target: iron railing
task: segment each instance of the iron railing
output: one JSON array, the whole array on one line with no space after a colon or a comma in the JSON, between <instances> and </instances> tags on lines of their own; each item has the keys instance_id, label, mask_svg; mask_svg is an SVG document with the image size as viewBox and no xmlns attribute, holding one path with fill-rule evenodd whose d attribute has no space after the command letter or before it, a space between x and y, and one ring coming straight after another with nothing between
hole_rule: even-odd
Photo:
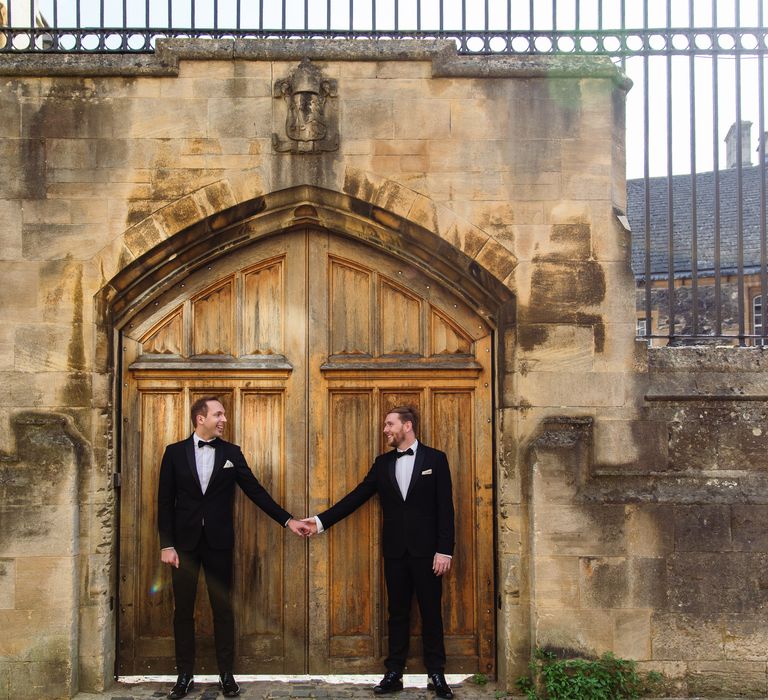
<instances>
[{"instance_id":1,"label":"iron railing","mask_svg":"<svg viewBox=\"0 0 768 700\"><path fill-rule=\"evenodd\" d=\"M766 231L765 58L768 51L767 0L4 0L6 16L0 28L0 53L150 53L161 38L366 39L450 39L463 54L572 54L611 57L635 84L627 99L628 218L633 235L633 264L638 290L638 328L644 328L643 337L671 342L729 342L765 344L766 324L762 323L762 301L768 291ZM746 122L758 127L754 142ZM734 125L727 148L722 139ZM750 163L757 144L757 165Z\"/></svg>"}]
</instances>

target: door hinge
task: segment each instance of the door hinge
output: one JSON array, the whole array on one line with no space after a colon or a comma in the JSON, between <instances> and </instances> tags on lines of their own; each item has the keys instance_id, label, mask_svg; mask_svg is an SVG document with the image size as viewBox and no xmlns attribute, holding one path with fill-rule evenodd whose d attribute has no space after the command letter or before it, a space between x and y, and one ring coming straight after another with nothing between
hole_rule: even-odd
<instances>
[{"instance_id":1,"label":"door hinge","mask_svg":"<svg viewBox=\"0 0 768 700\"><path fill-rule=\"evenodd\" d=\"M113 482L113 488L118 490L121 486L122 479L121 478L121 474L117 472L112 474L113 478L112 480Z\"/></svg>"}]
</instances>

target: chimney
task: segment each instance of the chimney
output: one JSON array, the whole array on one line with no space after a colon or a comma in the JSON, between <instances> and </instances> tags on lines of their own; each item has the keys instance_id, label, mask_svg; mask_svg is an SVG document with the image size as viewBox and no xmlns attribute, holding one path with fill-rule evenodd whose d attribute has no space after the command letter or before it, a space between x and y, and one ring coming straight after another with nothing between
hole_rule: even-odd
<instances>
[{"instance_id":1,"label":"chimney","mask_svg":"<svg viewBox=\"0 0 768 700\"><path fill-rule=\"evenodd\" d=\"M734 168L738 165L740 160L742 166L751 166L750 143L752 122L746 121L740 121L741 141L741 156L739 159L738 148L737 122L735 122L730 128L725 138L726 148L726 168Z\"/></svg>"},{"instance_id":2,"label":"chimney","mask_svg":"<svg viewBox=\"0 0 768 700\"><path fill-rule=\"evenodd\" d=\"M764 161L768 164L768 131L763 133L761 141L758 144L756 151L758 154L758 163L761 156L759 156L761 145L762 144L764 148Z\"/></svg>"}]
</instances>

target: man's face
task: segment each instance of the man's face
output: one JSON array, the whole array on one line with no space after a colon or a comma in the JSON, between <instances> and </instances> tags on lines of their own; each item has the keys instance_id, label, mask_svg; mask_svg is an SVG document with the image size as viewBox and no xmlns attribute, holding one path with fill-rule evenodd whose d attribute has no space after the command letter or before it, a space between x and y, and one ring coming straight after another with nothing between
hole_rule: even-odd
<instances>
[{"instance_id":1,"label":"man's face","mask_svg":"<svg viewBox=\"0 0 768 700\"><path fill-rule=\"evenodd\" d=\"M385 418L383 432L387 445L395 448L406 447L412 438L411 434L412 426L410 420L403 423L398 413L390 413Z\"/></svg>"},{"instance_id":2,"label":"man's face","mask_svg":"<svg viewBox=\"0 0 768 700\"><path fill-rule=\"evenodd\" d=\"M221 437L223 433L225 425L227 421L224 406L218 401L207 401L208 412L206 416L197 416L197 427L196 432L203 440L209 440L215 437Z\"/></svg>"}]
</instances>

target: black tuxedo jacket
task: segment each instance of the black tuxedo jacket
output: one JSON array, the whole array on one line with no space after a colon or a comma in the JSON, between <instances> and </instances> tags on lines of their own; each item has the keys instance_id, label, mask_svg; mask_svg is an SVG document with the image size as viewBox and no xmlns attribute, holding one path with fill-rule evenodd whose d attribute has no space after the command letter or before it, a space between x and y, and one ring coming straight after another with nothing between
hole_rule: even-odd
<instances>
[{"instance_id":1,"label":"black tuxedo jacket","mask_svg":"<svg viewBox=\"0 0 768 700\"><path fill-rule=\"evenodd\" d=\"M174 547L178 550L187 551L194 549L200 540L204 520L207 543L214 549L231 549L234 545L233 508L235 483L239 486L252 501L283 527L292 516L277 504L252 473L239 446L219 439L216 444L214 467L206 492L202 492L197 471L194 451L193 434L190 438L167 446L161 463L158 490L158 525L161 548ZM225 466L228 462L233 466Z\"/></svg>"},{"instance_id":2,"label":"black tuxedo jacket","mask_svg":"<svg viewBox=\"0 0 768 700\"><path fill-rule=\"evenodd\" d=\"M325 530L344 518L378 492L383 518L382 544L384 557L397 558L407 554L417 557L432 557L436 553L452 555L454 546L454 513L451 478L446 455L442 452L418 442L411 481L405 500L402 495L395 476L395 451L388 452L377 457L368 473L361 483L334 505L319 516Z\"/></svg>"}]
</instances>

